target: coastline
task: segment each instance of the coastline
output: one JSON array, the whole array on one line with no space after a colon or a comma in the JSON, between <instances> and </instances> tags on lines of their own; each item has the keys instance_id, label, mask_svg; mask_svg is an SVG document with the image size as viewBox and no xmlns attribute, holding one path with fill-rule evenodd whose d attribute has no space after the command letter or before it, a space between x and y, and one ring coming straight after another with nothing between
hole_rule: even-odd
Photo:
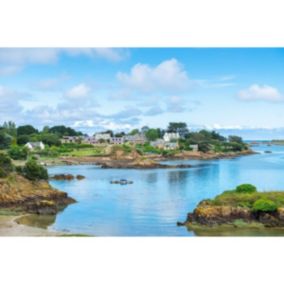
<instances>
[{"instance_id":1,"label":"coastline","mask_svg":"<svg viewBox=\"0 0 284 284\"><path fill-rule=\"evenodd\" d=\"M156 162L162 161L185 160L207 160L222 159L235 158L250 155L257 154L259 153L252 150L245 150L240 152L217 153L187 152L179 153L175 155L166 157L159 155L148 155L142 157ZM114 159L109 156L91 156L75 157L66 156L52 159L44 159L40 161L46 166L74 165L97 165L99 166L104 164L115 163L127 164L132 162L136 159L123 158L119 159Z\"/></svg>"},{"instance_id":2,"label":"coastline","mask_svg":"<svg viewBox=\"0 0 284 284\"><path fill-rule=\"evenodd\" d=\"M17 236L23 237L30 236L40 236L44 237L49 236L61 236L65 235L62 232L50 231L47 229L45 229L37 227L25 225L17 223L16 220L27 215L0 215L0 236L4 236L8 237Z\"/></svg>"}]
</instances>

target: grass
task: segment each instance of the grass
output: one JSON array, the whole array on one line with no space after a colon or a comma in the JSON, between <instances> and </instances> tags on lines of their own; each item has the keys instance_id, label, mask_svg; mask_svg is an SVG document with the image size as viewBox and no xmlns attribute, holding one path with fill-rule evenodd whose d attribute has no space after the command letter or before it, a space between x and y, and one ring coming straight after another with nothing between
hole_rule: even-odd
<instances>
[{"instance_id":1,"label":"grass","mask_svg":"<svg viewBox=\"0 0 284 284\"><path fill-rule=\"evenodd\" d=\"M104 154L104 149L100 147L92 147L94 148L90 148L74 150L71 152L65 154L64 156L82 157L89 156L100 156Z\"/></svg>"},{"instance_id":2,"label":"grass","mask_svg":"<svg viewBox=\"0 0 284 284\"><path fill-rule=\"evenodd\" d=\"M214 199L210 200L206 200L206 201L209 205L224 206L237 206L249 208L251 209L252 208L255 201L261 199L267 199L273 201L277 206L278 207L284 207L284 192L270 191L272 192L265 192L243 193L239 193L233 190L231 191L226 191L223 193L215 197Z\"/></svg>"}]
</instances>

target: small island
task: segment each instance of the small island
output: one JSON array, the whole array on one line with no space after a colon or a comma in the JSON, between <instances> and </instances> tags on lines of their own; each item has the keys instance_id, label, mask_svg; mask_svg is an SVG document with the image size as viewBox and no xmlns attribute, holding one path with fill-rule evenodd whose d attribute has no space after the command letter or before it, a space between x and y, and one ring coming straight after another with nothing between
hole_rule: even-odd
<instances>
[{"instance_id":1,"label":"small island","mask_svg":"<svg viewBox=\"0 0 284 284\"><path fill-rule=\"evenodd\" d=\"M186 221L183 223L178 223L178 225L183 225L187 226L189 230L206 230L208 231L216 229L225 228L229 229L240 228L252 229L279 228L284 229L284 192L273 191L265 192L259 192L256 187L250 184L243 184L238 186L233 190L226 191L212 199L204 200L200 202L193 212L188 214Z\"/></svg>"}]
</instances>

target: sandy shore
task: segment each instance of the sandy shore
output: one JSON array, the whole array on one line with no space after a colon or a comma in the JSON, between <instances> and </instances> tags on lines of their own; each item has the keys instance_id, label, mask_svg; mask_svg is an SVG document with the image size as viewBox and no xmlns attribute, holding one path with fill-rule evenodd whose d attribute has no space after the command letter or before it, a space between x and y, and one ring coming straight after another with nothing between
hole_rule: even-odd
<instances>
[{"instance_id":1,"label":"sandy shore","mask_svg":"<svg viewBox=\"0 0 284 284\"><path fill-rule=\"evenodd\" d=\"M46 229L43 229L35 227L28 226L20 224L19 224L15 221L16 219L22 217L20 216L1 216L0 214L0 236L59 236L63 234L59 232L52 232Z\"/></svg>"}]
</instances>

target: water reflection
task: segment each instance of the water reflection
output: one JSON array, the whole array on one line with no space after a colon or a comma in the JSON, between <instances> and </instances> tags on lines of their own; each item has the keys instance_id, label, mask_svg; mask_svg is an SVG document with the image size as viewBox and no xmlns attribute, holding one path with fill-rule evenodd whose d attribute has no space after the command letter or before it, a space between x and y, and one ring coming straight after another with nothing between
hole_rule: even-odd
<instances>
[{"instance_id":1,"label":"water reflection","mask_svg":"<svg viewBox=\"0 0 284 284\"><path fill-rule=\"evenodd\" d=\"M79 202L69 206L56 217L52 228L62 231L91 234L99 236L171 236L210 235L210 233L195 231L197 232L188 231L183 227L177 227L175 222L185 220L188 212L192 211L201 200L213 197L225 190L230 189L241 183L253 183L261 190L273 189L284 190L284 177L283 172L284 162L283 158L284 147L269 147L273 154L262 154L232 159L201 161L167 161L171 164L192 164L194 167L183 169L164 169L142 170L102 169L86 165L53 167L48 170L50 174L66 172L72 174L80 173L86 177L86 180L70 182L51 181L54 187L67 192ZM124 178L134 181L133 184L123 186L110 184L110 180ZM218 235L225 235L230 233L214 232ZM265 150L265 147L259 146L260 151Z\"/></svg>"},{"instance_id":2,"label":"water reflection","mask_svg":"<svg viewBox=\"0 0 284 284\"><path fill-rule=\"evenodd\" d=\"M178 171L169 171L167 175L168 176L168 180L169 184L174 186L174 185L178 183L179 184L183 184L185 183L188 176L188 171L180 170L176 170Z\"/></svg>"},{"instance_id":3,"label":"water reflection","mask_svg":"<svg viewBox=\"0 0 284 284\"><path fill-rule=\"evenodd\" d=\"M26 215L16 219L16 221L17 223L29 226L37 227L41 228L46 229L55 222L56 218L56 216L54 215Z\"/></svg>"}]
</instances>

